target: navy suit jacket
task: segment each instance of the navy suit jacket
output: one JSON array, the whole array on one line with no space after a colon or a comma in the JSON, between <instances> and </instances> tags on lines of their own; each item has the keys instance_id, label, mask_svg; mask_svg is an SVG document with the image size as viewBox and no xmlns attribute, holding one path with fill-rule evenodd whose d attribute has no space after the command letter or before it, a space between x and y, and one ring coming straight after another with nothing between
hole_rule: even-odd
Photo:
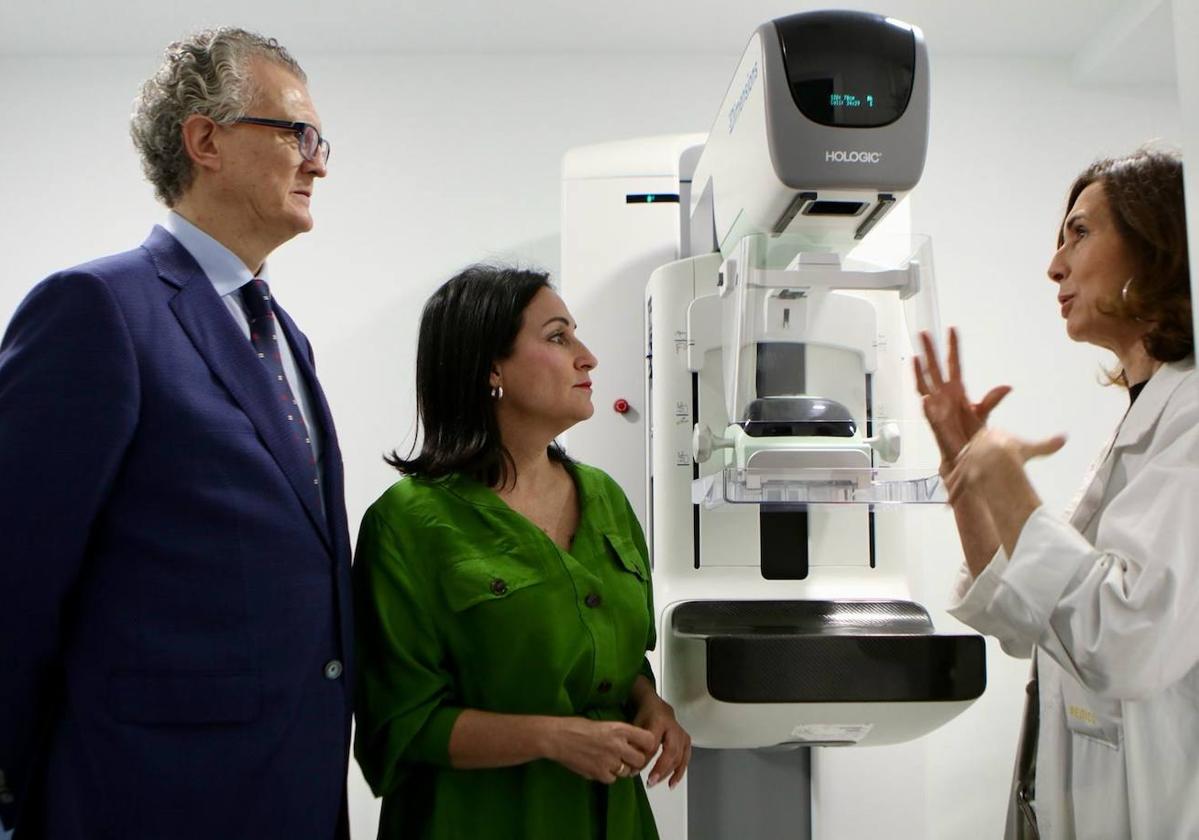
<instances>
[{"instance_id":1,"label":"navy suit jacket","mask_svg":"<svg viewBox=\"0 0 1199 840\"><path fill-rule=\"evenodd\" d=\"M316 380L309 343L283 311L278 317L313 397L322 443L327 519L314 492L311 461L296 451L268 372L195 261L169 233L156 227L142 247L53 275L32 291L15 314L0 347L0 816L20 840L327 840L347 834L345 796L352 686L349 549L341 459L328 406Z\"/></svg>"}]
</instances>

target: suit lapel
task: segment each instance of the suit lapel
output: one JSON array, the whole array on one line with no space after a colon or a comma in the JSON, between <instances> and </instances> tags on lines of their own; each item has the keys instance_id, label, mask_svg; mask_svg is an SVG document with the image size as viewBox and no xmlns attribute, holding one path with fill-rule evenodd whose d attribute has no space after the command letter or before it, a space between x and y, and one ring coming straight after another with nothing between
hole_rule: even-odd
<instances>
[{"instance_id":1,"label":"suit lapel","mask_svg":"<svg viewBox=\"0 0 1199 840\"><path fill-rule=\"evenodd\" d=\"M169 305L196 348L216 377L226 388L254 425L263 443L287 478L314 526L332 553L333 546L321 507L320 495L313 483L311 465L299 456L283 413L275 408L265 396L275 391L268 372L236 324L209 281L187 251L165 230L156 226L145 246L154 258L161 279L179 289Z\"/></svg>"}]
</instances>

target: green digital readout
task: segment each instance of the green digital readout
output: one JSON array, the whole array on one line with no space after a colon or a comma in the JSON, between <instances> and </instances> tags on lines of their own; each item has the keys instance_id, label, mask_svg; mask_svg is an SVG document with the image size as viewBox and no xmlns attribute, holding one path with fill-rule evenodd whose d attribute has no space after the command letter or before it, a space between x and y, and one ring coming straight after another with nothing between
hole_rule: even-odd
<instances>
[{"instance_id":1,"label":"green digital readout","mask_svg":"<svg viewBox=\"0 0 1199 840\"><path fill-rule=\"evenodd\" d=\"M858 108L862 107L873 108L875 103L873 95L867 94L864 98L853 94L845 93L830 93L829 105L835 108Z\"/></svg>"}]
</instances>

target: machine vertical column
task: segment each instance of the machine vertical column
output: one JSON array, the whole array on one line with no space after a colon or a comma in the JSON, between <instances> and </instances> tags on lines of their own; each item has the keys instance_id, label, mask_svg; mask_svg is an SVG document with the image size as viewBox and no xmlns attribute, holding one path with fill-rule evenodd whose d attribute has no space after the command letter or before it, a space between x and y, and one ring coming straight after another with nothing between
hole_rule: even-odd
<instances>
[{"instance_id":1,"label":"machine vertical column","mask_svg":"<svg viewBox=\"0 0 1199 840\"><path fill-rule=\"evenodd\" d=\"M734 750L694 749L689 772L690 784L688 795L688 840L748 840L752 838L777 838L781 840L811 840L810 749L785 747L771 750Z\"/></svg>"}]
</instances>

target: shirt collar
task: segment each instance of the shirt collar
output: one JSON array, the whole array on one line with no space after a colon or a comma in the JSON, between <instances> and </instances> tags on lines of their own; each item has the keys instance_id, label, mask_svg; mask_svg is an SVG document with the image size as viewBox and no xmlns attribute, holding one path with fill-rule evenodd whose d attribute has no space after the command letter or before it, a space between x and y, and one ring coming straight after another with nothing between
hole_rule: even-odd
<instances>
[{"instance_id":1,"label":"shirt collar","mask_svg":"<svg viewBox=\"0 0 1199 840\"><path fill-rule=\"evenodd\" d=\"M174 210L168 212L164 227L192 256L213 285L219 296L224 297L236 291L255 277L238 256L214 238L197 227ZM257 276L262 280L269 281L265 262Z\"/></svg>"},{"instance_id":2,"label":"shirt collar","mask_svg":"<svg viewBox=\"0 0 1199 840\"><path fill-rule=\"evenodd\" d=\"M575 463L567 461L563 464L574 481L576 487L579 510L579 517L572 540L571 552L580 545L580 539L585 533L616 534L624 533L616 526L614 516L598 482L587 469L579 469ZM421 479L431 484L440 485L444 490L472 507L488 509L510 524L520 523L514 527L517 533L531 531L540 534L548 541L549 537L527 518L512 508L492 489L463 473L452 473L438 479Z\"/></svg>"}]
</instances>

